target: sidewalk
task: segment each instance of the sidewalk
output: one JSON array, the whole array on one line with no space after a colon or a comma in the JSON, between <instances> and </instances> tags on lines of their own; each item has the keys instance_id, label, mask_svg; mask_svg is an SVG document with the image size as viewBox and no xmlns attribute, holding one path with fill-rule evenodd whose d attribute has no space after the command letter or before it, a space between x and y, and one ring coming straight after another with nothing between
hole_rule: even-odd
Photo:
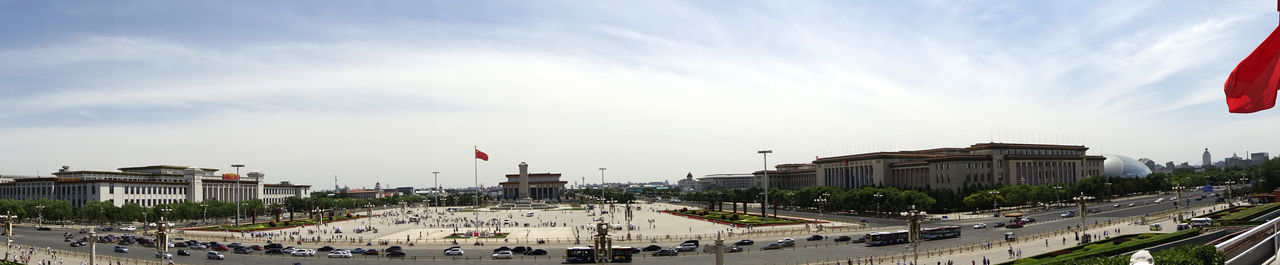
<instances>
[{"instance_id":1,"label":"sidewalk","mask_svg":"<svg viewBox=\"0 0 1280 265\"><path fill-rule=\"evenodd\" d=\"M36 247L14 244L4 253L4 259L8 261L24 264L40 264L65 265L89 264L89 257L88 253L59 250L53 250L43 247ZM97 263L104 265L162 265L168 263L163 263L158 260L140 260L102 255L98 255Z\"/></svg>"},{"instance_id":2,"label":"sidewalk","mask_svg":"<svg viewBox=\"0 0 1280 265\"><path fill-rule=\"evenodd\" d=\"M983 264L984 259L990 260L990 264L997 264L1014 260L1021 257L1029 257L1063 249L1076 245L1075 231L1065 229L1034 235L1018 235L1019 239L1014 243L999 241L989 242L989 248L984 244L978 244L959 246L943 249L922 249L919 253L920 265L933 264ZM1148 224L1159 223L1165 228L1161 231L1150 231L1147 224L1133 225L1142 217L1132 217L1088 227L1085 232L1101 237L1106 230L1108 237L1126 234L1153 233L1171 233L1176 231L1176 224L1170 217L1172 211L1153 213L1149 220ZM840 260L821 261L807 264L852 264L856 265L867 264L911 264L913 257L912 252L899 252L875 257L851 257ZM1214 205L1193 209L1199 214L1220 206ZM1012 248L1013 255L1009 255Z\"/></svg>"}]
</instances>

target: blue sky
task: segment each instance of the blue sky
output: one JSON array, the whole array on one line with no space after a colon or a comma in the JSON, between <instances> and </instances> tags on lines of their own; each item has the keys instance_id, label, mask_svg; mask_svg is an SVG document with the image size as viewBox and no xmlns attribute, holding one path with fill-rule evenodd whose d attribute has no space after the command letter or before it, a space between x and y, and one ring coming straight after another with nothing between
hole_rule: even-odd
<instances>
[{"instance_id":1,"label":"blue sky","mask_svg":"<svg viewBox=\"0 0 1280 265\"><path fill-rule=\"evenodd\" d=\"M1220 157L1247 151L1280 152L1280 144L1268 135L1280 127L1275 110L1246 115L1227 114L1221 86L1230 70L1274 29L1278 20L1274 1L534 1L206 1L0 1L0 82L0 174L46 174L62 165L97 170L152 164L176 164L221 168L236 162L280 179L328 187L336 174L345 185L364 186L379 181L392 185L429 186L430 171L441 171L444 186L471 184L470 147L477 144L494 159L480 164L481 183L492 185L526 161L533 171L562 172L571 181L600 174L594 169L607 166L606 176L640 181L673 180L691 171L696 175L748 172L761 167L755 150L774 149L771 162L808 162L815 156L966 145L990 141L1085 144L1095 152L1197 164L1204 147Z\"/></svg>"}]
</instances>

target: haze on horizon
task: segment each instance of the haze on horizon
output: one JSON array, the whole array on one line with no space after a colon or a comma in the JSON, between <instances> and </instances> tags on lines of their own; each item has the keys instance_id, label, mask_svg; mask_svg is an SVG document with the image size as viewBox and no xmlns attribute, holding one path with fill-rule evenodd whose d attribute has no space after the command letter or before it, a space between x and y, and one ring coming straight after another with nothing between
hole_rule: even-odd
<instances>
[{"instance_id":1,"label":"haze on horizon","mask_svg":"<svg viewBox=\"0 0 1280 265\"><path fill-rule=\"evenodd\" d=\"M1228 74L1277 24L1275 1L760 1L742 2L694 1L593 2L587 1L510 1L302 2L8 1L0 3L0 83L0 174L47 175L64 164L78 170L114 170L121 167L167 164L230 169L230 163L246 164L245 171L263 171L270 182L289 180L328 190L335 176L351 187L432 185L431 171L440 171L442 187L471 186L473 145L488 153L492 160L479 163L480 182L491 187L525 161L533 172L562 172L567 181L597 183L602 166L608 181L673 181L687 174L748 173L764 166L756 150L772 149L769 164L810 162L817 156L972 145L991 141L1087 145L1092 154L1111 153L1198 165L1204 147L1218 159L1247 151L1280 153L1280 144L1272 135L1280 126L1277 109L1245 115L1227 113L1221 86Z\"/></svg>"}]
</instances>

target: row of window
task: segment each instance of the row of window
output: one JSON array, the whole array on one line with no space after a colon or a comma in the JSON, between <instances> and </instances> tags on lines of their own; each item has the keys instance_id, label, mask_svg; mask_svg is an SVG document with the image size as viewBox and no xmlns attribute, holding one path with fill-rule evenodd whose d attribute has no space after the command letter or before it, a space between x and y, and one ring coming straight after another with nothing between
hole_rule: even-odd
<instances>
[{"instance_id":1,"label":"row of window","mask_svg":"<svg viewBox=\"0 0 1280 265\"><path fill-rule=\"evenodd\" d=\"M169 187L147 186L126 186L122 188L124 188L125 194L187 194L187 187ZM114 189L112 188L112 193L114 193ZM111 185L114 187L114 184Z\"/></svg>"}]
</instances>

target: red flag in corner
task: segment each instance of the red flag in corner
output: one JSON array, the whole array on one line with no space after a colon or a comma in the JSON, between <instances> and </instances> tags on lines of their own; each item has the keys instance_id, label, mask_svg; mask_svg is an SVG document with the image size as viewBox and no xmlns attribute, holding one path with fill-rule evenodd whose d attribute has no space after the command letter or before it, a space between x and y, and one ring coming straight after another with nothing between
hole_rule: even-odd
<instances>
[{"instance_id":1,"label":"red flag in corner","mask_svg":"<svg viewBox=\"0 0 1280 265\"><path fill-rule=\"evenodd\" d=\"M1235 68L1225 83L1226 100L1231 113L1251 113L1271 108L1275 105L1277 89L1280 88L1280 73L1276 63L1280 58L1280 27L1277 27L1258 47Z\"/></svg>"},{"instance_id":2,"label":"red flag in corner","mask_svg":"<svg viewBox=\"0 0 1280 265\"><path fill-rule=\"evenodd\" d=\"M488 161L490 159L489 158L487 154L477 149L475 151L475 157L476 159L480 159L484 161Z\"/></svg>"}]
</instances>

